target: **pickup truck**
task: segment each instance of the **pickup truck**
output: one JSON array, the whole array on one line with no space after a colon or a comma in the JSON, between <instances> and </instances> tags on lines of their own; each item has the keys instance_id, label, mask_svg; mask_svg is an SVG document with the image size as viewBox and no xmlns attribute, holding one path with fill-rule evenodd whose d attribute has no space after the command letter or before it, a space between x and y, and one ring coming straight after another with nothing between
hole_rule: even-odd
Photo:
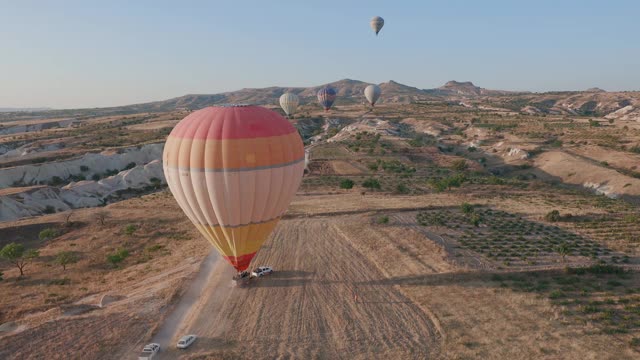
<instances>
[{"instance_id":1,"label":"pickup truck","mask_svg":"<svg viewBox=\"0 0 640 360\"><path fill-rule=\"evenodd\" d=\"M152 343L147 345L143 348L143 349L138 358L138 360L148 360L153 359L156 354L160 351L160 345L156 343Z\"/></svg>"}]
</instances>

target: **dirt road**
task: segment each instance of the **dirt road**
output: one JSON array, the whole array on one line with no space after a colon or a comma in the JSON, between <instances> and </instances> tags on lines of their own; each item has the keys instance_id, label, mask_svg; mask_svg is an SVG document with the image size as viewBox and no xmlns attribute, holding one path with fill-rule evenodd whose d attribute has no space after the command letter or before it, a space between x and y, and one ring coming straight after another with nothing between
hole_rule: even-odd
<instances>
[{"instance_id":1,"label":"dirt road","mask_svg":"<svg viewBox=\"0 0 640 360\"><path fill-rule=\"evenodd\" d=\"M244 288L232 287L230 280L233 272L229 266L219 260L199 302L192 307L191 315L184 318L183 332L197 334L199 338L192 348L184 352L170 349L164 350L163 358L202 356L217 358L251 358L255 359L290 358L368 359L373 358L414 358L437 357L440 350L440 336L427 314L405 296L392 283L381 287L379 281L385 278L370 261L354 248L337 227L346 217L315 218L283 220L254 261L255 265L272 265L278 271L271 276L255 280L251 286ZM171 332L162 327L160 339L165 342ZM176 329L175 324L171 324L170 329Z\"/></svg>"},{"instance_id":2,"label":"dirt road","mask_svg":"<svg viewBox=\"0 0 640 360\"><path fill-rule=\"evenodd\" d=\"M212 251L203 261L196 276L191 282L188 289L162 324L157 332L154 336L151 342L160 344L162 349L167 349L176 345L177 339L183 335L182 328L184 322L189 316L193 316L192 312L195 310L195 306L200 300L212 277L213 270L220 257L216 251Z\"/></svg>"}]
</instances>

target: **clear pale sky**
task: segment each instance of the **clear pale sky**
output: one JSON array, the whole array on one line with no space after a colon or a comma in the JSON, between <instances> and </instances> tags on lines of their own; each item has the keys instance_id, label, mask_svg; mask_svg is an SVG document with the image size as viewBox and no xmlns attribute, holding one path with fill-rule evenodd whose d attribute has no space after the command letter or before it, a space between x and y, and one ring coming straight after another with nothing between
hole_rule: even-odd
<instances>
[{"instance_id":1,"label":"clear pale sky","mask_svg":"<svg viewBox=\"0 0 640 360\"><path fill-rule=\"evenodd\" d=\"M610 90L640 90L640 0L541 0L535 1L499 0L331 1L276 0L198 1L63 1L0 0L0 107L23 107L46 106L57 108L110 106L161 100L190 93L216 93L248 87L287 86L311 86L346 78L378 83L390 80L421 88L437 87L449 80L470 81L485 88L535 91L584 89L595 86ZM385 18L385 26L377 39L369 26L369 19L376 15Z\"/></svg>"}]
</instances>

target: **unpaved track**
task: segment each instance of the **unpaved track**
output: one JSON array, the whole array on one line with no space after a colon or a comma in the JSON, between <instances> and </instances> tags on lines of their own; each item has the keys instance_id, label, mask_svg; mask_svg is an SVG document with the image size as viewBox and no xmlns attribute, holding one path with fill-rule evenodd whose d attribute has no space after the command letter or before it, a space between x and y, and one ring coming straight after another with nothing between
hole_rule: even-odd
<instances>
[{"instance_id":1,"label":"unpaved track","mask_svg":"<svg viewBox=\"0 0 640 360\"><path fill-rule=\"evenodd\" d=\"M282 220L253 263L275 266L277 272L269 277L256 280L249 287L239 288L230 286L231 270L221 261L216 265L215 274L197 307L197 315L187 320L183 331L200 336L192 348L185 352L167 349L163 358L196 355L204 355L216 358L235 358L240 357L256 359L287 358L365 359L380 358L439 358L441 338L427 314L402 294L394 284L380 286L380 280L386 279L367 258L362 256L336 228L342 222L341 217Z\"/></svg>"},{"instance_id":2,"label":"unpaved track","mask_svg":"<svg viewBox=\"0 0 640 360\"><path fill-rule=\"evenodd\" d=\"M162 348L167 348L175 346L178 337L185 335L181 333L181 326L203 294L205 288L212 277L213 270L220 257L216 251L214 250L204 259L196 276L191 282L187 291L182 296L172 311L164 321L158 332L153 337L152 342L160 344Z\"/></svg>"}]
</instances>

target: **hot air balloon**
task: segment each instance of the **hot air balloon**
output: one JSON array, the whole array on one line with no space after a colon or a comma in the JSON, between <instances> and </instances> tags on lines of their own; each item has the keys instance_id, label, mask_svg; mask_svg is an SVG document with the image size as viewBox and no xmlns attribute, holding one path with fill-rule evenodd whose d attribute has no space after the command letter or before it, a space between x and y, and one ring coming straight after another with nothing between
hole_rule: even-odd
<instances>
[{"instance_id":1,"label":"hot air balloon","mask_svg":"<svg viewBox=\"0 0 640 360\"><path fill-rule=\"evenodd\" d=\"M371 28L375 31L376 35L376 37L384 25L384 19L378 16L374 16L370 21L370 24Z\"/></svg>"},{"instance_id":2,"label":"hot air balloon","mask_svg":"<svg viewBox=\"0 0 640 360\"><path fill-rule=\"evenodd\" d=\"M317 95L319 102L323 107L325 111L328 111L332 106L337 96L337 94L336 90L328 86L318 91Z\"/></svg>"},{"instance_id":3,"label":"hot air balloon","mask_svg":"<svg viewBox=\"0 0 640 360\"><path fill-rule=\"evenodd\" d=\"M287 92L282 95L279 99L280 105L284 111L288 116L295 114L299 104L299 97L295 94Z\"/></svg>"},{"instance_id":4,"label":"hot air balloon","mask_svg":"<svg viewBox=\"0 0 640 360\"><path fill-rule=\"evenodd\" d=\"M378 85L372 84L368 86L364 89L364 94L366 98L371 105L372 106L374 106L376 102L379 98L381 94L381 89Z\"/></svg>"},{"instance_id":5,"label":"hot air balloon","mask_svg":"<svg viewBox=\"0 0 640 360\"><path fill-rule=\"evenodd\" d=\"M208 107L191 113L178 123L167 138L163 155L164 173L170 190L180 207L201 233L214 247L239 273L245 271L261 246L270 234L287 208L301 182L304 168L304 147L297 130L284 118L276 112L258 106L231 105Z\"/></svg>"}]
</instances>

